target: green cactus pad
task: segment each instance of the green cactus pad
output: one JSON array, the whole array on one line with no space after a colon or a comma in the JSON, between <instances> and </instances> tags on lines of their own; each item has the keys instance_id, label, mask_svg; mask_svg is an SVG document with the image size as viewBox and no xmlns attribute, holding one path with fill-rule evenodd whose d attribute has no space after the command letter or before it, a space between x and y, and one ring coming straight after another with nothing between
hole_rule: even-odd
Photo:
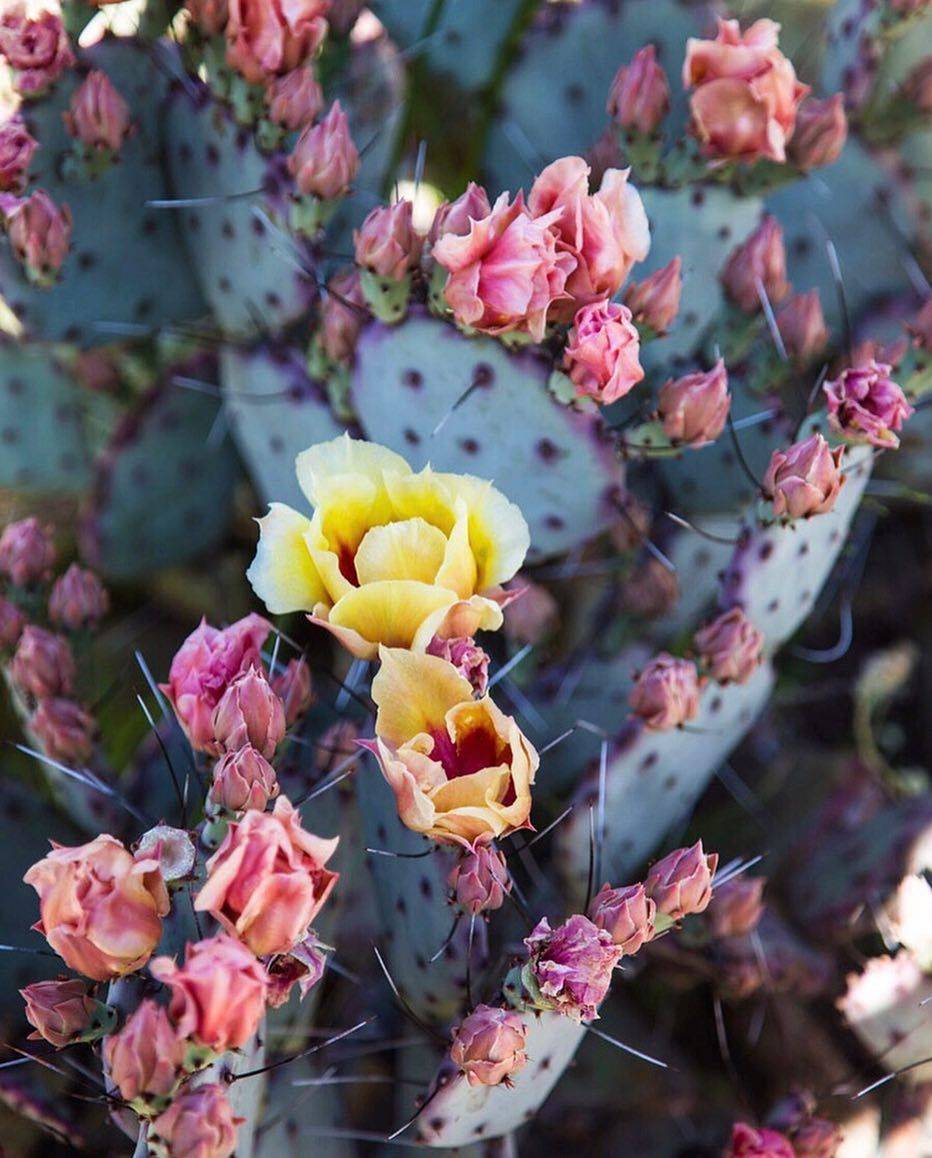
<instances>
[{"instance_id":1,"label":"green cactus pad","mask_svg":"<svg viewBox=\"0 0 932 1158\"><path fill-rule=\"evenodd\" d=\"M750 620L765 635L765 649L770 655L796 632L811 610L845 543L848 531L871 472L873 450L869 446L849 449L841 463L847 478L832 512L804 520L759 526L743 536L722 579L720 603L723 608L740 605ZM801 439L817 427L817 421L810 421L800 435Z\"/></svg>"},{"instance_id":2,"label":"green cactus pad","mask_svg":"<svg viewBox=\"0 0 932 1158\"><path fill-rule=\"evenodd\" d=\"M523 1014L528 1031L526 1041L527 1065L512 1077L513 1086L470 1086L463 1075L447 1068L438 1077L444 1084L419 1119L418 1141L432 1147L459 1147L502 1136L519 1127L534 1116L571 1062L586 1033L586 1027L558 1013L528 1010Z\"/></svg>"},{"instance_id":3,"label":"green cactus pad","mask_svg":"<svg viewBox=\"0 0 932 1158\"><path fill-rule=\"evenodd\" d=\"M631 716L616 738L608 757L605 785L605 835L602 856L602 876L617 885L624 884L678 820L690 812L715 771L750 729L769 697L775 677L771 666L765 663L745 685L707 686L701 694L699 713L686 728L652 732ZM558 848L555 862L563 867L571 897L581 904L585 895L589 866L589 809L598 812L599 768L597 760L581 780L574 799L576 806L570 817L554 833Z\"/></svg>"},{"instance_id":4,"label":"green cactus pad","mask_svg":"<svg viewBox=\"0 0 932 1158\"><path fill-rule=\"evenodd\" d=\"M611 0L586 0L582 3L556 3L543 5L537 21L521 42L517 64L509 71L501 92L498 114L489 138L485 164L493 187L513 189L525 185L541 167L559 156L584 153L609 125L606 104L612 79L620 65L629 61L643 44L652 42L670 81L673 106L667 123L674 132L685 123L686 99L679 81L688 37L707 31L708 15L703 4L691 6L672 0L656 0L652 3L616 3Z\"/></svg>"},{"instance_id":5,"label":"green cactus pad","mask_svg":"<svg viewBox=\"0 0 932 1158\"><path fill-rule=\"evenodd\" d=\"M564 552L599 533L621 484L621 471L604 437L599 415L576 411L556 402L547 390L549 367L531 352L508 353L498 340L465 337L451 325L419 314L394 328L371 323L360 337L350 396L367 437L402 453L416 469L430 461L437 470L466 473L489 479L522 510L531 531L530 562Z\"/></svg>"},{"instance_id":6,"label":"green cactus pad","mask_svg":"<svg viewBox=\"0 0 932 1158\"><path fill-rule=\"evenodd\" d=\"M283 502L303 511L307 506L307 499L298 487L294 465L297 454L311 445L334 438L342 432L343 426L334 418L321 387L307 376L303 353L292 347L261 346L250 350L227 347L220 358L224 401L235 440L262 498L267 501Z\"/></svg>"},{"instance_id":7,"label":"green cactus pad","mask_svg":"<svg viewBox=\"0 0 932 1158\"><path fill-rule=\"evenodd\" d=\"M197 280L220 328L229 335L273 334L305 314L316 295L314 264L306 243L287 232L288 194L293 185L282 153L266 157L259 152L251 132L237 125L228 111L211 101L207 87L190 80L172 93L167 111L167 154L174 199L181 200L215 199L205 205L161 211L179 220Z\"/></svg>"},{"instance_id":8,"label":"green cactus pad","mask_svg":"<svg viewBox=\"0 0 932 1158\"><path fill-rule=\"evenodd\" d=\"M214 399L168 384L152 389L122 422L98 463L89 514L82 531L82 548L91 564L113 579L144 576L161 567L181 563L215 546L226 532L238 467L237 456L228 440L215 441L212 433L219 411Z\"/></svg>"},{"instance_id":9,"label":"green cactus pad","mask_svg":"<svg viewBox=\"0 0 932 1158\"><path fill-rule=\"evenodd\" d=\"M67 203L73 215L72 245L57 285L47 290L30 286L6 245L0 248L0 295L23 325L26 335L90 345L112 340L113 335L185 322L202 316L206 309L186 261L175 215L146 207L146 200L169 196L160 163L161 101L166 82L147 49L131 39L107 39L87 51L88 62L104 71L130 106L137 131L124 144L115 165L92 181L63 176L62 162L70 153L72 143L61 118L79 78L74 73L63 79L46 99L25 105L24 112L32 132L40 144L32 168L32 188L44 188L57 203Z\"/></svg>"}]
</instances>

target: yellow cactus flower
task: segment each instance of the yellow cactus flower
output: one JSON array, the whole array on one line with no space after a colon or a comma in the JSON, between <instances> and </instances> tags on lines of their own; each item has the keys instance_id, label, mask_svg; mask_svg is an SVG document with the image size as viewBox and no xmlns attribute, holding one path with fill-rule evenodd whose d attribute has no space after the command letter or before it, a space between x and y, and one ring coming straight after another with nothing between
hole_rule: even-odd
<instances>
[{"instance_id":1,"label":"yellow cactus flower","mask_svg":"<svg viewBox=\"0 0 932 1158\"><path fill-rule=\"evenodd\" d=\"M522 828L530 827L531 791L540 757L512 718L503 714L488 695L474 700L471 684L449 663L441 658L383 646L379 651L381 666L372 683L372 695L378 709L375 740L369 746L378 758L384 776L394 794L400 818L407 827L441 842L469 844L478 839L501 837Z\"/></svg>"},{"instance_id":2,"label":"yellow cactus flower","mask_svg":"<svg viewBox=\"0 0 932 1158\"><path fill-rule=\"evenodd\" d=\"M314 510L311 518L276 502L259 522L261 539L246 577L272 614L306 610L313 621L328 629L357 657L373 659L380 644L423 651L433 637L450 638L473 635L479 629L495 630L501 626L503 593L499 585L516 574L529 547L529 531L520 510L490 484L471 476L436 473L428 466L416 474L402 457L383 446L342 436L303 451L295 460L298 481Z\"/></svg>"}]
</instances>

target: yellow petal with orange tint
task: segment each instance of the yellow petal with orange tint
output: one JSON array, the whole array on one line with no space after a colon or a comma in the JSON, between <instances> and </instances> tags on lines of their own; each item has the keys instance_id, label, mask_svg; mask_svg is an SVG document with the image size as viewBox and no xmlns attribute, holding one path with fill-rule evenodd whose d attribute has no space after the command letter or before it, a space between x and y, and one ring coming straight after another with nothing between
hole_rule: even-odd
<instances>
[{"instance_id":1,"label":"yellow petal with orange tint","mask_svg":"<svg viewBox=\"0 0 932 1158\"><path fill-rule=\"evenodd\" d=\"M413 580L388 580L368 584L347 593L331 608L328 619L332 628L350 628L372 644L383 643L390 647L411 647L425 623L451 606L456 600L455 594L448 590Z\"/></svg>"},{"instance_id":2,"label":"yellow petal with orange tint","mask_svg":"<svg viewBox=\"0 0 932 1158\"><path fill-rule=\"evenodd\" d=\"M435 732L444 728L446 715L456 704L472 701L472 688L468 680L444 659L403 649L382 646L379 650L381 665L372 683L371 695L378 708L375 730L380 739L395 747L411 742L421 734Z\"/></svg>"}]
</instances>

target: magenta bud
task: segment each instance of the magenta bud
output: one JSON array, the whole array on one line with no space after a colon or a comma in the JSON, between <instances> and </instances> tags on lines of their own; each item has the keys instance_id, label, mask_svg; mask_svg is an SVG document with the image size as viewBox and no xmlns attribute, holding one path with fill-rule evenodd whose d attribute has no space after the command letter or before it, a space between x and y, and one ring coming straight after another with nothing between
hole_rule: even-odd
<instances>
[{"instance_id":1,"label":"magenta bud","mask_svg":"<svg viewBox=\"0 0 932 1158\"><path fill-rule=\"evenodd\" d=\"M28 179L28 170L33 155L38 145L26 127L21 117L13 115L0 125L0 193L21 193L25 187Z\"/></svg>"},{"instance_id":2,"label":"magenta bud","mask_svg":"<svg viewBox=\"0 0 932 1158\"><path fill-rule=\"evenodd\" d=\"M673 657L661 651L639 674L629 696L629 702L632 712L643 720L649 730L661 731L680 726L697 716L699 702L698 674L695 665L690 661Z\"/></svg>"},{"instance_id":3,"label":"magenta bud","mask_svg":"<svg viewBox=\"0 0 932 1158\"><path fill-rule=\"evenodd\" d=\"M465 1075L469 1085L495 1086L503 1083L510 1086L511 1076L523 1068L526 1062L525 1047L527 1028L516 1011L480 1004L454 1029L450 1055L451 1060Z\"/></svg>"},{"instance_id":4,"label":"magenta bud","mask_svg":"<svg viewBox=\"0 0 932 1158\"><path fill-rule=\"evenodd\" d=\"M597 1017L598 1007L608 993L613 971L624 950L613 942L610 932L599 928L585 916L575 915L553 930L544 917L524 942L529 954L529 962L521 973L533 996L536 988L542 1007L553 1008L577 1021L590 1021Z\"/></svg>"},{"instance_id":5,"label":"magenta bud","mask_svg":"<svg viewBox=\"0 0 932 1158\"><path fill-rule=\"evenodd\" d=\"M766 883L765 879L743 875L726 882L715 890L707 911L707 916L713 937L738 937L751 932L759 923L764 911L763 890Z\"/></svg>"},{"instance_id":6,"label":"magenta bud","mask_svg":"<svg viewBox=\"0 0 932 1158\"><path fill-rule=\"evenodd\" d=\"M720 277L728 297L747 313L756 313L762 308L761 289L773 306L782 301L789 291L790 285L786 277L786 256L782 230L775 217L767 215L746 241L734 248Z\"/></svg>"},{"instance_id":7,"label":"magenta bud","mask_svg":"<svg viewBox=\"0 0 932 1158\"><path fill-rule=\"evenodd\" d=\"M24 1000L26 1018L35 1031L29 1035L30 1040L44 1040L59 1049L74 1043L90 1028L99 1004L92 998L85 981L73 979L59 979L33 983L19 991Z\"/></svg>"},{"instance_id":8,"label":"magenta bud","mask_svg":"<svg viewBox=\"0 0 932 1158\"><path fill-rule=\"evenodd\" d=\"M272 689L262 669L252 667L236 677L221 698L214 712L212 723L214 740L221 751L234 752L249 744L267 759L272 757L286 730L285 712L282 702Z\"/></svg>"},{"instance_id":9,"label":"magenta bud","mask_svg":"<svg viewBox=\"0 0 932 1158\"><path fill-rule=\"evenodd\" d=\"M639 282L632 283L625 292L624 301L631 311L635 321L649 328L656 334L664 334L670 329L679 311L682 288L681 259L677 255L666 265Z\"/></svg>"},{"instance_id":10,"label":"magenta bud","mask_svg":"<svg viewBox=\"0 0 932 1158\"><path fill-rule=\"evenodd\" d=\"M23 629L10 666L10 675L13 683L19 692L38 701L46 698L70 694L74 686L75 664L71 649L66 639L34 625L28 625Z\"/></svg>"},{"instance_id":11,"label":"magenta bud","mask_svg":"<svg viewBox=\"0 0 932 1158\"><path fill-rule=\"evenodd\" d=\"M29 730L36 738L47 756L69 765L86 763L93 750L95 726L93 717L78 704L66 698L54 697L40 700L29 721Z\"/></svg>"},{"instance_id":12,"label":"magenta bud","mask_svg":"<svg viewBox=\"0 0 932 1158\"><path fill-rule=\"evenodd\" d=\"M809 362L823 351L830 336L825 321L818 290L792 295L776 314L776 323L788 355L799 362Z\"/></svg>"},{"instance_id":13,"label":"magenta bud","mask_svg":"<svg viewBox=\"0 0 932 1158\"><path fill-rule=\"evenodd\" d=\"M278 795L279 789L275 770L256 749L247 744L238 750L226 752L215 766L209 800L217 807L230 812L241 812L253 809L264 811L269 801Z\"/></svg>"},{"instance_id":14,"label":"magenta bud","mask_svg":"<svg viewBox=\"0 0 932 1158\"><path fill-rule=\"evenodd\" d=\"M313 123L323 109L323 95L321 87L309 64L294 70L281 77L276 77L268 83L265 94L268 116L271 121L289 131L298 131Z\"/></svg>"},{"instance_id":15,"label":"magenta bud","mask_svg":"<svg viewBox=\"0 0 932 1158\"><path fill-rule=\"evenodd\" d=\"M14 648L20 637L25 624L25 618L14 603L0 596L0 651Z\"/></svg>"},{"instance_id":16,"label":"magenta bud","mask_svg":"<svg viewBox=\"0 0 932 1158\"><path fill-rule=\"evenodd\" d=\"M703 668L711 678L722 684L734 683L743 684L752 676L760 661L764 640L763 634L753 626L740 608L734 608L717 617L713 622L700 629L693 638L693 644Z\"/></svg>"},{"instance_id":17,"label":"magenta bud","mask_svg":"<svg viewBox=\"0 0 932 1158\"><path fill-rule=\"evenodd\" d=\"M785 451L777 451L773 453L762 483L765 496L772 501L775 516L792 519L809 517L830 512L846 479L839 468L844 449L841 445L833 450L821 434L816 433L801 442L794 444Z\"/></svg>"},{"instance_id":18,"label":"magenta bud","mask_svg":"<svg viewBox=\"0 0 932 1158\"><path fill-rule=\"evenodd\" d=\"M730 1145L725 1154L725 1158L797 1158L793 1146L784 1135L776 1131L764 1128L756 1129L745 1123L736 1123L733 1128Z\"/></svg>"},{"instance_id":19,"label":"magenta bud","mask_svg":"<svg viewBox=\"0 0 932 1158\"><path fill-rule=\"evenodd\" d=\"M489 658L487 654L471 637L462 637L450 639L441 639L435 636L428 645L427 653L442 658L453 665L463 677L468 680L478 695L484 695L488 685L488 674Z\"/></svg>"},{"instance_id":20,"label":"magenta bud","mask_svg":"<svg viewBox=\"0 0 932 1158\"><path fill-rule=\"evenodd\" d=\"M355 260L359 267L370 271L381 278L392 281L402 280L419 263L421 239L413 228L413 203L405 199L401 199L388 206L378 206L369 213L358 230L354 234Z\"/></svg>"},{"instance_id":21,"label":"magenta bud","mask_svg":"<svg viewBox=\"0 0 932 1158\"><path fill-rule=\"evenodd\" d=\"M685 444L697 449L716 440L724 428L731 404L731 396L728 391L728 377L722 358L707 372L695 372L665 383L660 389L658 410L666 436L675 444Z\"/></svg>"},{"instance_id":22,"label":"magenta bud","mask_svg":"<svg viewBox=\"0 0 932 1158\"><path fill-rule=\"evenodd\" d=\"M130 112L126 102L102 71L92 70L72 95L68 112L63 115L66 127L70 135L90 150L105 150L109 153L116 154L131 131L132 127Z\"/></svg>"},{"instance_id":23,"label":"magenta bud","mask_svg":"<svg viewBox=\"0 0 932 1158\"><path fill-rule=\"evenodd\" d=\"M311 671L307 662L302 656L289 661L284 670L271 679L271 688L282 701L285 712L286 725L290 727L310 708L314 701Z\"/></svg>"},{"instance_id":24,"label":"magenta bud","mask_svg":"<svg viewBox=\"0 0 932 1158\"><path fill-rule=\"evenodd\" d=\"M503 904L504 896L511 892L511 882L504 855L490 843L477 840L465 850L451 872L448 881L454 895L455 903L468 915L475 916L482 912L496 910Z\"/></svg>"},{"instance_id":25,"label":"magenta bud","mask_svg":"<svg viewBox=\"0 0 932 1158\"><path fill-rule=\"evenodd\" d=\"M7 577L14 586L25 587L44 581L48 578L55 561L55 550L51 528L42 526L37 518L30 517L7 524L0 536L0 573Z\"/></svg>"},{"instance_id":26,"label":"magenta bud","mask_svg":"<svg viewBox=\"0 0 932 1158\"><path fill-rule=\"evenodd\" d=\"M632 955L655 936L656 904L647 894L643 884L614 888L606 883L592 901L589 908L589 917L595 926L610 933L614 943L620 947L625 955Z\"/></svg>"},{"instance_id":27,"label":"magenta bud","mask_svg":"<svg viewBox=\"0 0 932 1158\"><path fill-rule=\"evenodd\" d=\"M599 403L607 405L625 396L644 378L644 371L640 363L640 336L632 320L631 310L627 306L608 301L599 301L582 306L576 313L567 340L564 356L565 367L578 395L592 397Z\"/></svg>"},{"instance_id":28,"label":"magenta bud","mask_svg":"<svg viewBox=\"0 0 932 1158\"><path fill-rule=\"evenodd\" d=\"M93 572L73 563L64 574L56 580L49 598L49 616L52 622L71 631L75 631L95 625L104 617L109 609L109 595L98 576Z\"/></svg>"},{"instance_id":29,"label":"magenta bud","mask_svg":"<svg viewBox=\"0 0 932 1158\"><path fill-rule=\"evenodd\" d=\"M37 189L28 198L20 199L5 195L0 201L0 214L3 218L11 247L16 258L24 267L27 278L36 285L48 286L54 283L69 251L72 231L72 217L68 205L58 206L45 190Z\"/></svg>"},{"instance_id":30,"label":"magenta bud","mask_svg":"<svg viewBox=\"0 0 932 1158\"><path fill-rule=\"evenodd\" d=\"M675 921L705 910L711 901L713 878L719 859L717 853L704 854L702 842L698 841L694 846L675 850L652 866L645 882L646 893L656 902L658 912Z\"/></svg>"},{"instance_id":31,"label":"magenta bud","mask_svg":"<svg viewBox=\"0 0 932 1158\"><path fill-rule=\"evenodd\" d=\"M325 201L341 197L347 193L358 171L360 158L351 136L347 118L337 100L321 122L306 127L296 143L288 161L288 168L301 194L314 196Z\"/></svg>"},{"instance_id":32,"label":"magenta bud","mask_svg":"<svg viewBox=\"0 0 932 1158\"><path fill-rule=\"evenodd\" d=\"M11 70L14 90L26 98L36 97L46 91L64 71L72 67L75 61L60 14L47 9L30 18L25 4L13 0L3 6L0 16L0 57L5 57Z\"/></svg>"},{"instance_id":33,"label":"magenta bud","mask_svg":"<svg viewBox=\"0 0 932 1158\"><path fill-rule=\"evenodd\" d=\"M881 448L896 448L900 445L897 433L914 412L901 388L890 377L892 366L872 359L864 364L846 369L837 379L825 383L823 389L828 406L829 424L834 431L852 442L865 442Z\"/></svg>"},{"instance_id":34,"label":"magenta bud","mask_svg":"<svg viewBox=\"0 0 932 1158\"><path fill-rule=\"evenodd\" d=\"M670 104L670 90L665 72L656 59L656 51L651 43L640 49L629 64L619 68L612 82L606 108L609 115L619 127L647 135L654 132L669 110Z\"/></svg>"},{"instance_id":35,"label":"magenta bud","mask_svg":"<svg viewBox=\"0 0 932 1158\"><path fill-rule=\"evenodd\" d=\"M789 159L799 168L805 171L830 165L838 159L847 140L848 128L843 95L838 93L822 101L811 97L804 101L797 113L796 127L789 148Z\"/></svg>"}]
</instances>

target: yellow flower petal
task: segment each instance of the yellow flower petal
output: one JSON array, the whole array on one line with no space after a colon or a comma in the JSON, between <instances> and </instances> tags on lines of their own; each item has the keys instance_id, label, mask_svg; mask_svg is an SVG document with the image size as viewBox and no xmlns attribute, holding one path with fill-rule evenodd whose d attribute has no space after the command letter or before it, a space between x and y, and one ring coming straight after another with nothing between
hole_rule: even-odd
<instances>
[{"instance_id":1,"label":"yellow flower petal","mask_svg":"<svg viewBox=\"0 0 932 1158\"><path fill-rule=\"evenodd\" d=\"M467 600L457 600L451 591L450 595L455 601L446 606L442 606L424 619L409 646L416 651L425 651L435 634L442 639L462 638L475 635L480 630L498 630L503 622L503 613L498 603L491 599L476 595Z\"/></svg>"},{"instance_id":2,"label":"yellow flower petal","mask_svg":"<svg viewBox=\"0 0 932 1158\"><path fill-rule=\"evenodd\" d=\"M464 501L458 497L455 503L456 521L445 544L445 551L442 565L436 573L435 582L439 585L455 591L461 598L468 599L476 590L478 573L475 559L469 541L469 523L468 510Z\"/></svg>"},{"instance_id":3,"label":"yellow flower petal","mask_svg":"<svg viewBox=\"0 0 932 1158\"><path fill-rule=\"evenodd\" d=\"M411 468L401 456L383 446L362 440L354 440L346 433L330 441L314 445L296 456L295 465L299 485L314 508L322 504L320 485L323 481L338 475L358 475L369 480L376 488L381 489L383 471L404 475L411 473Z\"/></svg>"},{"instance_id":4,"label":"yellow flower petal","mask_svg":"<svg viewBox=\"0 0 932 1158\"><path fill-rule=\"evenodd\" d=\"M272 614L283 614L298 610L308 610L327 596L320 576L308 551L304 536L310 526L310 520L284 504L272 503L267 515L257 520L260 528L260 537L254 559L247 572L247 577L255 592Z\"/></svg>"},{"instance_id":5,"label":"yellow flower petal","mask_svg":"<svg viewBox=\"0 0 932 1158\"><path fill-rule=\"evenodd\" d=\"M452 493L464 499L469 511L469 539L478 567L477 590L482 591L495 586L513 577L522 565L530 544L529 529L521 511L490 483L468 475L441 474L437 476Z\"/></svg>"},{"instance_id":6,"label":"yellow flower petal","mask_svg":"<svg viewBox=\"0 0 932 1158\"><path fill-rule=\"evenodd\" d=\"M330 610L328 621L330 628L348 628L372 644L373 655L379 642L391 647L411 647L426 623L439 613L442 621L443 611L457 600L453 592L412 580L388 580L368 584L347 593Z\"/></svg>"},{"instance_id":7,"label":"yellow flower petal","mask_svg":"<svg viewBox=\"0 0 932 1158\"><path fill-rule=\"evenodd\" d=\"M339 557L351 560L362 539L371 527L388 523L393 517L392 507L387 492L379 480L373 480L361 474L338 474L319 479L315 488L319 501L313 520L315 529L320 538L320 544L334 551Z\"/></svg>"},{"instance_id":8,"label":"yellow flower petal","mask_svg":"<svg viewBox=\"0 0 932 1158\"><path fill-rule=\"evenodd\" d=\"M408 518L403 521L371 528L363 538L355 555L355 565L358 582L362 585L384 580L407 579L433 584L445 559L447 540L443 532L421 518Z\"/></svg>"},{"instance_id":9,"label":"yellow flower petal","mask_svg":"<svg viewBox=\"0 0 932 1158\"><path fill-rule=\"evenodd\" d=\"M372 683L372 697L377 706L376 734L394 748L405 744L413 745L422 733L430 733L444 728L447 713L457 704L472 701L472 686L450 663L438 657L383 646L379 650L381 665Z\"/></svg>"},{"instance_id":10,"label":"yellow flower petal","mask_svg":"<svg viewBox=\"0 0 932 1158\"><path fill-rule=\"evenodd\" d=\"M454 476L442 476L434 473L428 465L416 474L401 475L389 473L385 474L385 485L391 500L395 517L399 519L421 517L448 535L453 528L456 518L454 506L456 496L444 482L444 478Z\"/></svg>"}]
</instances>

